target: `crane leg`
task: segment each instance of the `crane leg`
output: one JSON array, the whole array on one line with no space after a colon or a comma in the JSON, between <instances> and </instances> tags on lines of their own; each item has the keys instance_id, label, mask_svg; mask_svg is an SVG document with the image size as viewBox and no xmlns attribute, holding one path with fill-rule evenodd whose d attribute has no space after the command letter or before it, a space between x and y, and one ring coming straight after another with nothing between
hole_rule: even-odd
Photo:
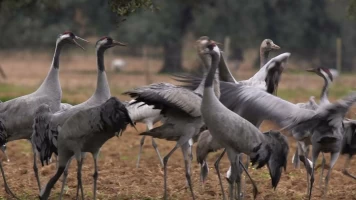
<instances>
[{"instance_id":1,"label":"crane leg","mask_svg":"<svg viewBox=\"0 0 356 200\"><path fill-rule=\"evenodd\" d=\"M152 145L155 150L158 157L160 161L161 166L163 167L163 161L159 151L156 143L153 137L152 138Z\"/></svg>"},{"instance_id":2,"label":"crane leg","mask_svg":"<svg viewBox=\"0 0 356 200\"><path fill-rule=\"evenodd\" d=\"M223 200L226 200L226 198L223 186L221 179L220 171L219 166L220 161L224 155L226 151L226 149L224 149L222 153L221 153L217 159L214 164L214 166L216 170L216 172L218 176L219 181L219 185L220 185L223 198Z\"/></svg>"},{"instance_id":3,"label":"crane leg","mask_svg":"<svg viewBox=\"0 0 356 200\"><path fill-rule=\"evenodd\" d=\"M63 151L59 154L60 156L58 162L59 162L59 166L55 175L48 181L47 185L43 188L42 189L40 193L39 199L43 200L47 200L49 197L51 190L60 177L64 171L67 164L69 160L72 156L73 155L71 152L67 151Z\"/></svg>"},{"instance_id":4,"label":"crane leg","mask_svg":"<svg viewBox=\"0 0 356 200\"><path fill-rule=\"evenodd\" d=\"M4 183L5 187L5 190L7 194L9 194L16 199L18 199L13 193L10 189L7 183L5 175L2 164L2 161L0 161L0 168Z\"/></svg>"},{"instance_id":5,"label":"crane leg","mask_svg":"<svg viewBox=\"0 0 356 200\"><path fill-rule=\"evenodd\" d=\"M82 167L83 159L80 155L80 159L77 159L77 169L78 167L77 171L78 169L77 174L77 179L78 183L77 186L77 190L76 199L78 200L79 194L79 189L80 187L80 191L82 196L82 200L84 200L84 195L82 181L81 177L81 173Z\"/></svg>"},{"instance_id":6,"label":"crane leg","mask_svg":"<svg viewBox=\"0 0 356 200\"><path fill-rule=\"evenodd\" d=\"M308 169L307 171L307 194L309 194L309 193L310 181L309 183L310 175L312 174L308 173ZM305 152L304 154L305 162L308 162L307 158L308 160L308 158L306 154L308 153ZM312 172L314 173L314 166ZM305 167L307 168L306 164Z\"/></svg>"},{"instance_id":7,"label":"crane leg","mask_svg":"<svg viewBox=\"0 0 356 200\"><path fill-rule=\"evenodd\" d=\"M239 169L237 164L239 163L239 154L236 154L235 152L228 149L227 148L227 153L231 166L231 174L229 178L228 177L229 189L230 200L234 200L235 199L234 196L235 196L234 191L234 184L236 183L240 184L240 177ZM240 195L238 195L238 198L240 198Z\"/></svg>"},{"instance_id":8,"label":"crane leg","mask_svg":"<svg viewBox=\"0 0 356 200\"><path fill-rule=\"evenodd\" d=\"M323 195L323 199L325 199L327 194L328 184L330 177L331 172L340 154L340 152L335 152L337 153L331 153L330 164L330 169L328 171L327 175L325 179L325 186Z\"/></svg>"},{"instance_id":9,"label":"crane leg","mask_svg":"<svg viewBox=\"0 0 356 200\"><path fill-rule=\"evenodd\" d=\"M241 194L241 168L239 166L241 155L242 154L240 154L236 156L236 160L235 164L237 169L238 169L237 174L238 175L236 179L237 189L237 195L236 195L238 198L238 200L242 200L243 198L243 196Z\"/></svg>"},{"instance_id":10,"label":"crane leg","mask_svg":"<svg viewBox=\"0 0 356 200\"><path fill-rule=\"evenodd\" d=\"M40 193L41 189L41 186L39 177L38 173L38 169L36 160L37 156L36 148L31 141L32 140L29 140L31 143L33 154L33 168L36 180L38 185L39 191Z\"/></svg>"},{"instance_id":11,"label":"crane leg","mask_svg":"<svg viewBox=\"0 0 356 200\"><path fill-rule=\"evenodd\" d=\"M229 186L230 200L234 200L235 199L234 196L235 196L234 193L234 184L236 183L237 179L238 169L237 171L236 159L231 162L231 175L229 179Z\"/></svg>"},{"instance_id":12,"label":"crane leg","mask_svg":"<svg viewBox=\"0 0 356 200\"><path fill-rule=\"evenodd\" d=\"M167 198L167 166L168 160L173 153L180 147L179 143L177 142L176 146L163 158L164 170L164 200L168 199Z\"/></svg>"},{"instance_id":13,"label":"crane leg","mask_svg":"<svg viewBox=\"0 0 356 200\"><path fill-rule=\"evenodd\" d=\"M324 153L322 153L322 161L321 168L321 172L319 180L319 188L321 188L322 187L323 177L325 165L326 160L325 159ZM329 170L330 172L330 169Z\"/></svg>"},{"instance_id":14,"label":"crane leg","mask_svg":"<svg viewBox=\"0 0 356 200\"><path fill-rule=\"evenodd\" d=\"M350 177L354 179L356 179L356 176L353 175L349 173L347 169L348 169L352 156L353 155L349 155L347 159L346 160L344 167L343 171L342 169L343 174Z\"/></svg>"},{"instance_id":15,"label":"crane leg","mask_svg":"<svg viewBox=\"0 0 356 200\"><path fill-rule=\"evenodd\" d=\"M308 159L309 149L303 148L302 143L303 145L302 141L298 141L297 144L299 158L298 159L303 163L305 168L307 172L307 195L309 195L310 181L309 183L311 172L312 172L310 164Z\"/></svg>"},{"instance_id":16,"label":"crane leg","mask_svg":"<svg viewBox=\"0 0 356 200\"><path fill-rule=\"evenodd\" d=\"M1 146L0 149L4 154L7 161L8 162L10 162L10 160L7 153L6 148L6 144L5 144Z\"/></svg>"},{"instance_id":17,"label":"crane leg","mask_svg":"<svg viewBox=\"0 0 356 200\"><path fill-rule=\"evenodd\" d=\"M243 183L241 187L242 187L241 191L242 191L240 195L242 195L242 200L244 197L246 185L246 175L244 179L243 178ZM246 161L245 166L244 166L247 171L248 171L248 169L250 162L250 158L247 154L246 156ZM241 172L242 174L242 169Z\"/></svg>"},{"instance_id":18,"label":"crane leg","mask_svg":"<svg viewBox=\"0 0 356 200\"><path fill-rule=\"evenodd\" d=\"M93 192L94 196L94 200L96 200L96 193L97 187L98 171L97 163L98 153L100 152L95 153L93 154L94 164L94 172L93 176L94 182L94 186L93 190L94 190Z\"/></svg>"},{"instance_id":19,"label":"crane leg","mask_svg":"<svg viewBox=\"0 0 356 200\"><path fill-rule=\"evenodd\" d=\"M309 192L309 197L308 199L310 200L311 199L313 186L314 180L315 164L318 157L320 153L319 149L318 149L314 146L313 145L312 156L312 166L310 179ZM304 161L308 162L307 160Z\"/></svg>"},{"instance_id":20,"label":"crane leg","mask_svg":"<svg viewBox=\"0 0 356 200\"><path fill-rule=\"evenodd\" d=\"M298 151L298 145L296 149L296 150L292 158L292 162L295 169L298 169L300 164L299 163L299 158L298 160L299 156Z\"/></svg>"},{"instance_id":21,"label":"crane leg","mask_svg":"<svg viewBox=\"0 0 356 200\"><path fill-rule=\"evenodd\" d=\"M62 174L64 172L65 166L59 166L55 175L51 178L47 184L41 191L39 198L41 200L47 200L49 197L51 190Z\"/></svg>"},{"instance_id":22,"label":"crane leg","mask_svg":"<svg viewBox=\"0 0 356 200\"><path fill-rule=\"evenodd\" d=\"M63 176L61 177L63 177L62 182L61 190L60 194L60 198L61 200L64 192L64 189L66 182L68 174L68 170L71 162L73 158L72 156L68 161L64 170Z\"/></svg>"},{"instance_id":23,"label":"crane leg","mask_svg":"<svg viewBox=\"0 0 356 200\"><path fill-rule=\"evenodd\" d=\"M251 178L250 174L249 174L247 169L245 167L241 161L241 160L239 161L240 165L245 172L247 176L250 180L252 184L253 188L253 194L255 200L256 198L258 193L258 189L256 184L252 178Z\"/></svg>"},{"instance_id":24,"label":"crane leg","mask_svg":"<svg viewBox=\"0 0 356 200\"><path fill-rule=\"evenodd\" d=\"M142 151L142 150L144 143L146 135L145 137L145 135L143 136L142 137L140 141L140 147L138 156L136 164L136 168L140 167L139 166L140 159Z\"/></svg>"},{"instance_id":25,"label":"crane leg","mask_svg":"<svg viewBox=\"0 0 356 200\"><path fill-rule=\"evenodd\" d=\"M185 163L185 167L186 179L193 199L194 200L195 198L192 185L191 178L191 162L192 154L191 147L188 141L181 146L181 147Z\"/></svg>"}]
</instances>

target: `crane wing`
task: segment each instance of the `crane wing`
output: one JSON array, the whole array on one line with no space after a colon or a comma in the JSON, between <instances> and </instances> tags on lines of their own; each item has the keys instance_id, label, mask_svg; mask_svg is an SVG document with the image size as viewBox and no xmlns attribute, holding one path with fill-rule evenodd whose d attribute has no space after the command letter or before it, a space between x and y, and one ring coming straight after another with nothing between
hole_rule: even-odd
<instances>
[{"instance_id":1,"label":"crane wing","mask_svg":"<svg viewBox=\"0 0 356 200\"><path fill-rule=\"evenodd\" d=\"M177 86L167 83L157 83L141 87L125 92L124 94L135 98L136 102L143 102L149 105L153 105L157 109L162 109L163 114L166 109L173 109L181 111L190 115L193 117L197 117L201 115L200 110L201 100L201 96L199 96L190 90L182 87Z\"/></svg>"}]
</instances>

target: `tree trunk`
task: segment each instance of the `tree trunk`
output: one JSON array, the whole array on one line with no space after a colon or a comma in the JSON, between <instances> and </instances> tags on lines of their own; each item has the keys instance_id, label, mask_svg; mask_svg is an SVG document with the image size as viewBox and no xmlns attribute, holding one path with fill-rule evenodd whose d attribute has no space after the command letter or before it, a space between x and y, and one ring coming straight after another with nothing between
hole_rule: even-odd
<instances>
[{"instance_id":1,"label":"tree trunk","mask_svg":"<svg viewBox=\"0 0 356 200\"><path fill-rule=\"evenodd\" d=\"M169 41L165 42L164 47L164 62L163 67L160 72L161 73L162 73L183 72L182 61L182 40L177 40L179 41Z\"/></svg>"},{"instance_id":2,"label":"tree trunk","mask_svg":"<svg viewBox=\"0 0 356 200\"><path fill-rule=\"evenodd\" d=\"M188 4L181 6L179 16L179 20L178 24L179 24L176 37L169 39L171 40L166 40L164 44L164 62L163 67L160 72L161 73L183 72L182 60L183 40L184 35L187 31L187 28L189 24L193 21L192 10L192 5Z\"/></svg>"}]
</instances>

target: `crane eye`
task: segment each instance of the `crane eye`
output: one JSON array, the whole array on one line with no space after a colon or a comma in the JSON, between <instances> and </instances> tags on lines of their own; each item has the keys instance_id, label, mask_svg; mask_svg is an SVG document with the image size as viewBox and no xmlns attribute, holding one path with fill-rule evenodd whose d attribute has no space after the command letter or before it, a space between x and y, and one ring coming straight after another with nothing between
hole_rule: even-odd
<instances>
[{"instance_id":1,"label":"crane eye","mask_svg":"<svg viewBox=\"0 0 356 200\"><path fill-rule=\"evenodd\" d=\"M265 44L270 45L270 42L269 41Z\"/></svg>"}]
</instances>

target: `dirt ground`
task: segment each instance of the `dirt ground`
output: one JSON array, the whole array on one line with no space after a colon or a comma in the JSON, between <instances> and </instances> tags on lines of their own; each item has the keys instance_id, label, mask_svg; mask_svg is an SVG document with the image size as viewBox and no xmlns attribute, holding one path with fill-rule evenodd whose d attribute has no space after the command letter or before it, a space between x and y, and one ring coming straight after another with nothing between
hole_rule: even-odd
<instances>
[{"instance_id":1,"label":"dirt ground","mask_svg":"<svg viewBox=\"0 0 356 200\"><path fill-rule=\"evenodd\" d=\"M161 199L163 195L163 172L155 152L152 147L150 138L146 138L139 169L135 167L140 139L139 133L146 129L143 125L138 125L138 132L129 127L122 137L109 140L102 148L99 160L98 199ZM51 60L51 56L27 54L15 55L7 53L0 53L1 64L8 77L6 80L1 80L1 84L13 85L26 89L2 91L0 95L17 96L33 91L41 82L47 73ZM72 102L81 102L90 96L96 83L95 57L82 54L71 56L64 54L60 63L61 73L60 77L63 90L63 98ZM266 167L259 170L250 167L249 171L258 185L259 193L257 199L275 200L292 199L290 200L306 199L306 172L303 168L295 170L290 162L295 149L295 141L289 137L290 150L288 161L287 171L283 173L280 183L275 191L271 188L271 181ZM8 152L11 161L3 163L10 188L22 199L36 199L39 192L32 167L32 154L30 144L26 141L22 140L8 143ZM142 59L128 58L128 65L122 74L113 73L109 68L110 62L115 56L110 53L106 58L106 62L112 94L123 99L129 99L120 95L124 90L147 83L144 76L136 71L142 70ZM213 165L220 152L210 154L208 161L210 171L207 182L203 186L199 179L200 168L196 161L194 144L194 155L192 167L192 180L195 194L198 199L222 199L221 192ZM182 153L178 149L168 162L168 193L170 199L191 199L190 193L186 186ZM327 199L356 199L356 181L343 175L341 171L346 158L341 155L331 175ZM319 91L322 83L319 77L307 75L292 75L287 73L282 79L280 88L298 91L307 84L309 90ZM83 179L85 199L92 199L93 175L93 162L90 154L85 160L83 168ZM72 162L70 169L64 199L75 199L76 191L76 162ZM42 187L55 174L55 163L42 167L38 162ZM158 146L162 156L166 155L174 145L174 143L161 140L157 140ZM319 170L317 170L313 199L320 199L322 194L319 185ZM243 67L236 75L241 79L250 77L254 72ZM153 82L165 81L174 82L167 76L150 75ZM356 80L351 75L342 79L342 83L352 86L356 85ZM150 60L151 72L156 72L161 64L160 60ZM224 177L230 164L225 157L221 163L221 172ZM58 182L51 194L51 199L57 199L62 182ZM252 199L251 183L247 182L246 199ZM292 100L298 102L307 100L310 96L303 95ZM351 164L350 172L356 175L356 158ZM3 189L0 189L0 199L10 199ZM268 130L275 128L272 124L264 123L262 130ZM226 195L228 186L226 180L223 180ZM0 187L4 186L0 182Z\"/></svg>"},{"instance_id":2,"label":"dirt ground","mask_svg":"<svg viewBox=\"0 0 356 200\"><path fill-rule=\"evenodd\" d=\"M134 129L130 128L119 138L113 138L104 145L101 151L99 162L98 195L98 199L161 199L163 194L163 171L158 161L156 154L151 145L151 138L146 138L139 169L135 167L140 138ZM289 143L291 147L289 155L287 171L282 174L281 180L276 190L271 189L271 181L266 167L256 170L250 166L249 170L259 189L258 199L267 199L272 200L281 199L306 199L306 172L303 168L299 169L294 169L291 163L292 154L295 148L295 143L291 137ZM32 168L32 156L29 143L25 141L17 141L8 144L10 162L4 162L5 171L11 188L22 199L37 199L38 189ZM213 164L220 152L210 154L208 161L210 171L207 182L203 186L199 179L200 169L194 153L192 169L192 178L194 190L197 199L222 199L220 188ZM183 161L181 151L176 151L169 161L168 172L169 199L191 199L190 193L186 186ZM341 171L345 158L341 155L332 173L327 199L356 199L356 181L343 175ZM83 168L83 179L85 199L92 199L93 177L93 162L91 156L87 156ZM76 162L72 162L68 178L68 185L65 189L64 199L75 199L76 191ZM55 174L55 164L53 163L48 166L39 167L42 186ZM175 143L158 140L158 145L162 156L166 155ZM319 169L316 174L315 188L313 192L313 199L320 199L321 193L319 186ZM51 193L51 199L57 199L62 182L58 181ZM221 172L224 177L230 164L225 157L221 163ZM248 180L246 191L246 199L252 199L252 187ZM5 199L9 198L1 188L0 195ZM226 195L228 186L227 182L223 179ZM263 129L268 130L271 126L266 124ZM139 131L143 131L145 127L140 124ZM356 174L356 169L352 166L351 172ZM355 167L356 159L350 164Z\"/></svg>"}]
</instances>

